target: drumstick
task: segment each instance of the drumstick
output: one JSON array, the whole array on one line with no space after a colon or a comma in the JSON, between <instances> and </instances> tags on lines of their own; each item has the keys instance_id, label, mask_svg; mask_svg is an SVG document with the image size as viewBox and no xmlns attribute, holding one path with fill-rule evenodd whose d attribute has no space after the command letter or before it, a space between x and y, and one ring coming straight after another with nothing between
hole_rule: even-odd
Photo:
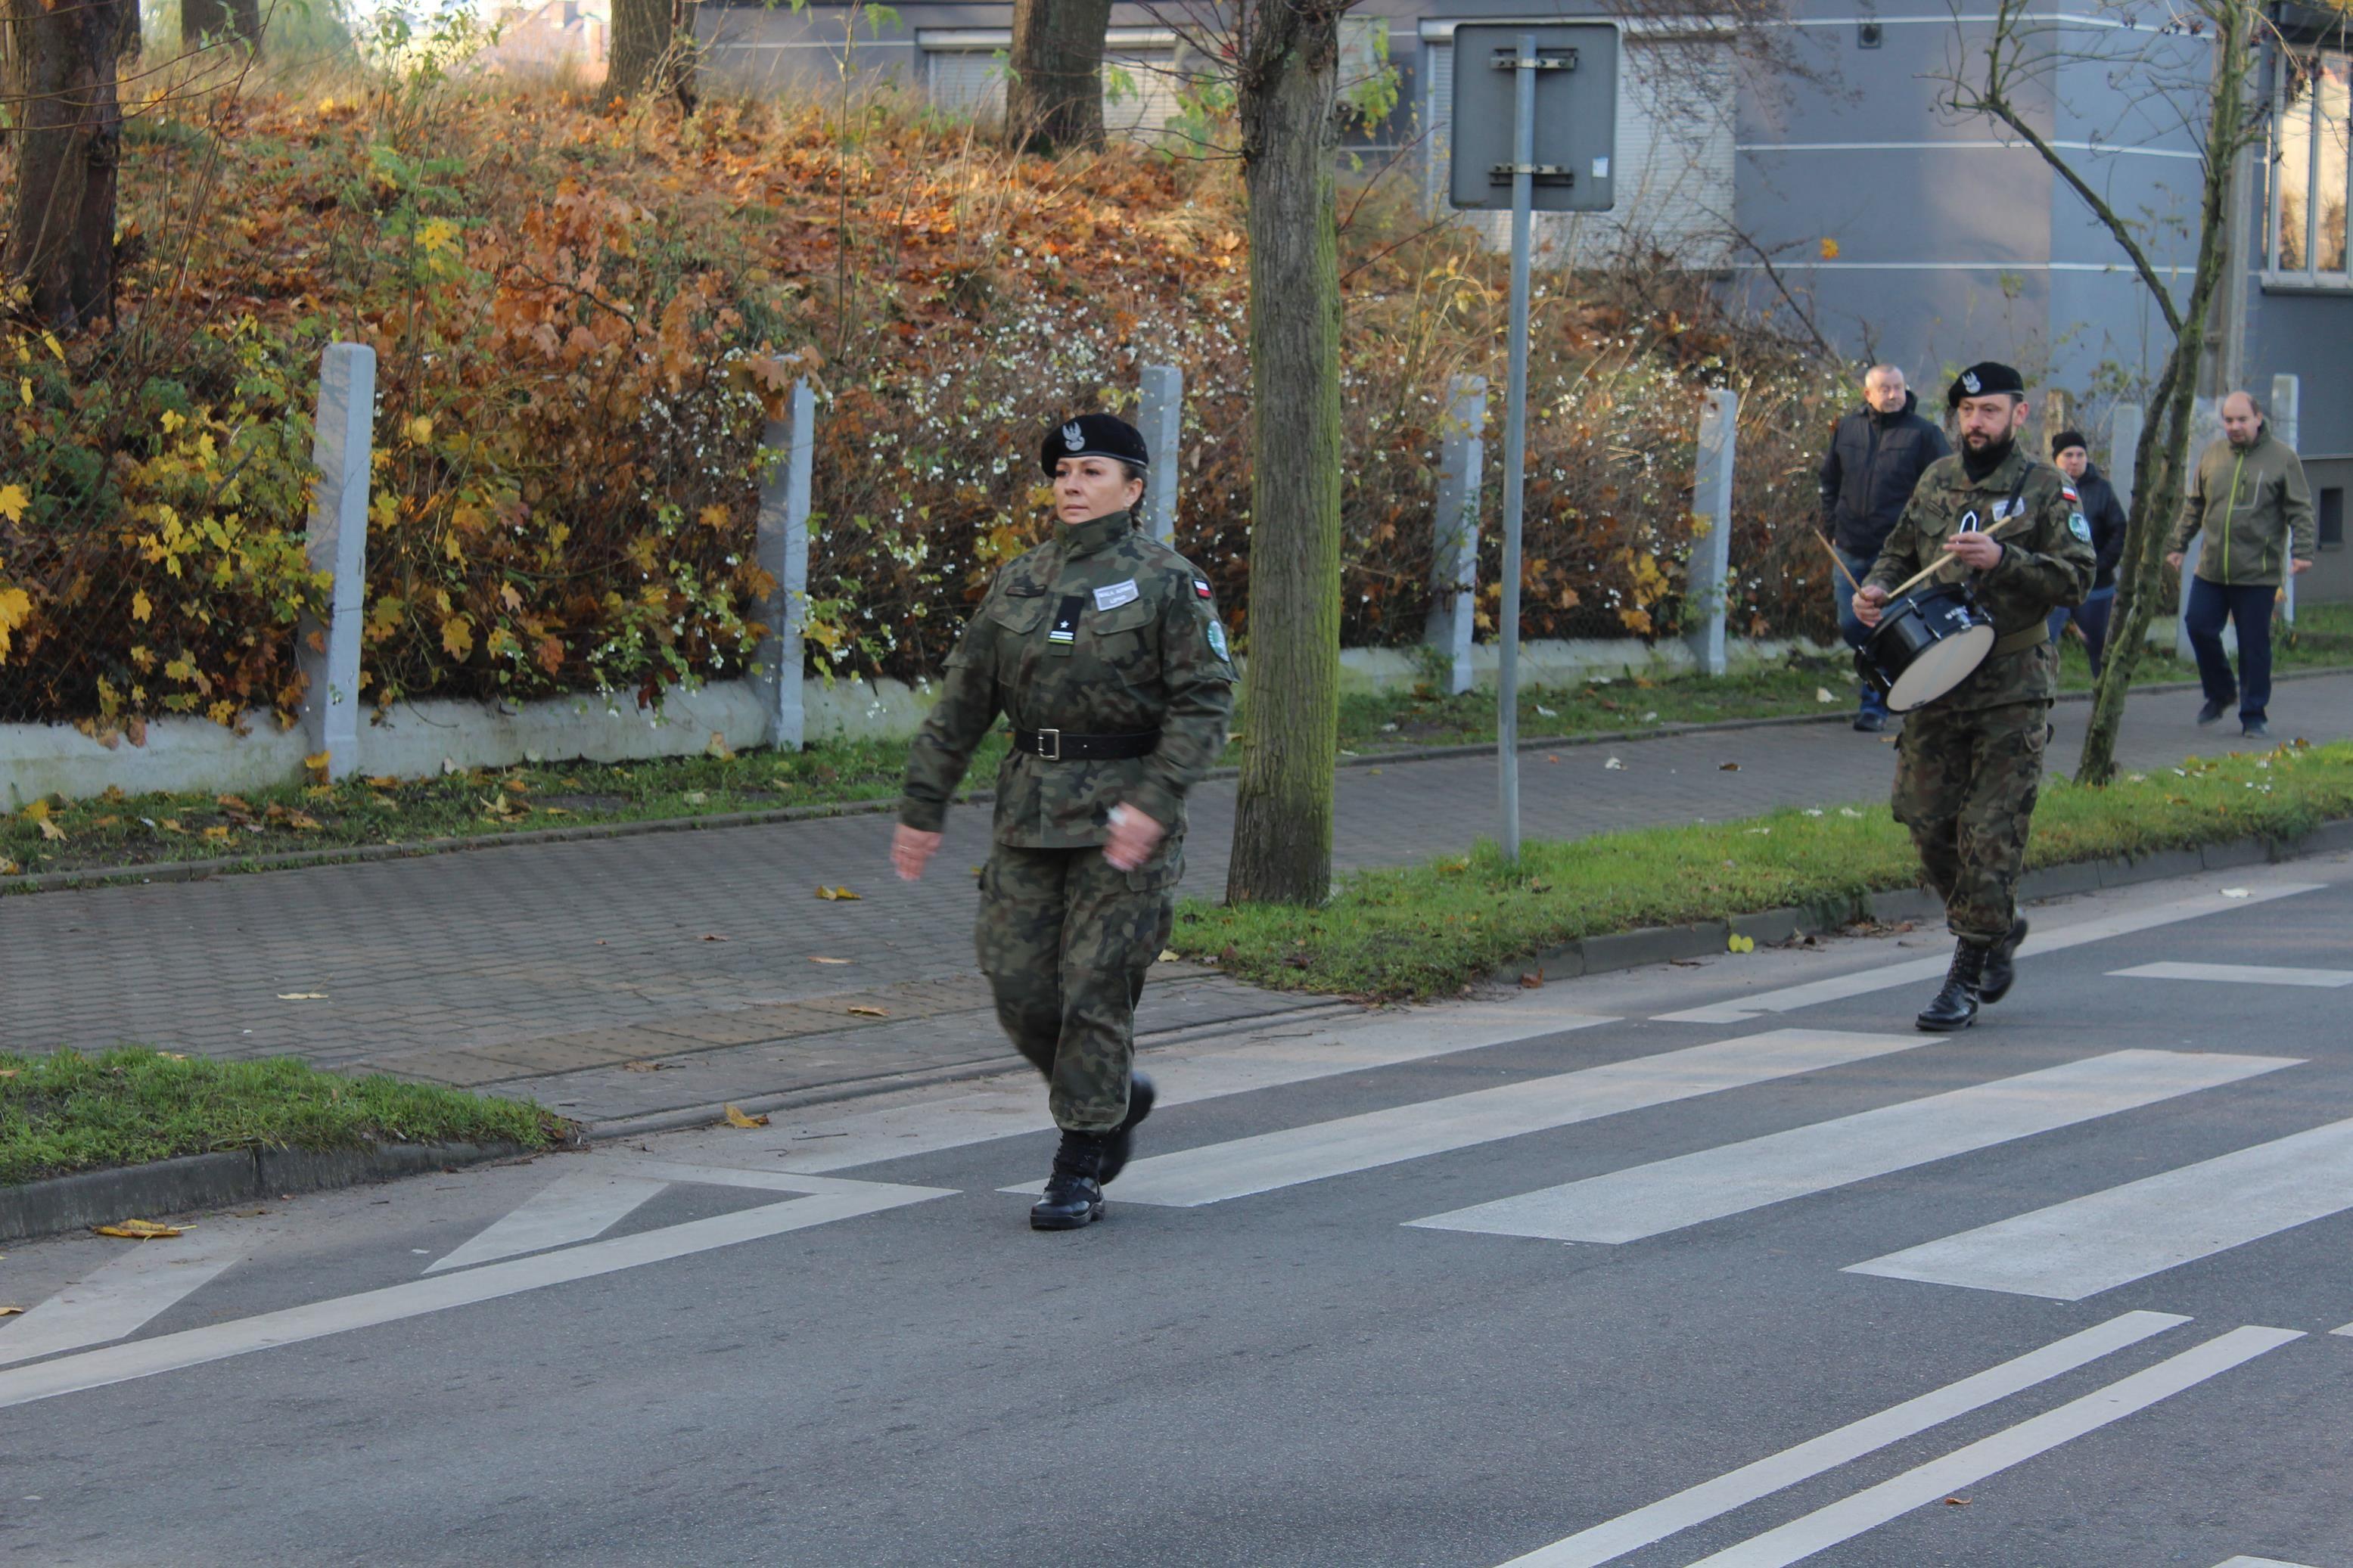
<instances>
[{"instance_id":1,"label":"drumstick","mask_svg":"<svg viewBox=\"0 0 2353 1568\"><path fill-rule=\"evenodd\" d=\"M1958 558L1947 555L1925 568L1886 594L1886 601L1892 601L1955 561ZM1996 524L1992 528L1982 531L1984 537L1991 537L2024 521L2027 514L2021 513Z\"/></svg>"},{"instance_id":2,"label":"drumstick","mask_svg":"<svg viewBox=\"0 0 2353 1568\"><path fill-rule=\"evenodd\" d=\"M1828 538L1816 534L1830 556L1840 575L1843 576L1852 591L1860 593L1860 585L1838 552Z\"/></svg>"}]
</instances>

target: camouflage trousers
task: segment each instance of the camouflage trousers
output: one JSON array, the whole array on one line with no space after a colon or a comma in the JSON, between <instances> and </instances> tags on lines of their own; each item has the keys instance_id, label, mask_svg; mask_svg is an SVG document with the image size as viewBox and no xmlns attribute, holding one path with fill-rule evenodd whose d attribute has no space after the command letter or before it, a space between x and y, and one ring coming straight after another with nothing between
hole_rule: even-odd
<instances>
[{"instance_id":1,"label":"camouflage trousers","mask_svg":"<svg viewBox=\"0 0 2353 1568\"><path fill-rule=\"evenodd\" d=\"M1894 816L1910 829L1928 881L1947 905L1948 928L1958 937L1985 942L2006 937L2015 914L2015 895L2042 777L2048 733L2048 702L2028 701L1966 711L1930 707L1906 714L1898 747L1898 764L1892 801Z\"/></svg>"},{"instance_id":2,"label":"camouflage trousers","mask_svg":"<svg viewBox=\"0 0 2353 1568\"><path fill-rule=\"evenodd\" d=\"M1145 866L1128 873L1113 868L1099 848L1029 848L997 844L983 874L976 944L979 964L990 982L999 1023L1017 1047L1049 1080L1050 1110L1058 1126L1070 1131L1101 1132L1116 1129L1125 1117L1133 1063L1133 1019L1145 975L1170 934L1175 890L1182 873L1182 839L1165 841Z\"/></svg>"}]
</instances>

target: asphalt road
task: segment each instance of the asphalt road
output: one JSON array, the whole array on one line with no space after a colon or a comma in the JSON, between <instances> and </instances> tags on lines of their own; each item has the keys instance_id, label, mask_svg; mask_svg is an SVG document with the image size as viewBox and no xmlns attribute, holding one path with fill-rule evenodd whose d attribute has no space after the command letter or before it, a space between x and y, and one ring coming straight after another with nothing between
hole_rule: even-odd
<instances>
[{"instance_id":1,"label":"asphalt road","mask_svg":"<svg viewBox=\"0 0 2353 1568\"><path fill-rule=\"evenodd\" d=\"M1050 1145L1038 1089L1018 1079L848 1103L752 1131L712 1131L211 1216L174 1242L55 1239L0 1258L0 1300L33 1309L0 1324L0 1561L11 1564L928 1564L1740 1565L2018 1568L2353 1563L2353 865L2343 857L2127 889L2042 907L2014 995L1956 1038L1911 1031L1946 945L1923 932L1599 977L1480 1004L1197 1039L1153 1058L1170 1092L1102 1224L1076 1235L1031 1234L1016 1187L1042 1176Z\"/></svg>"}]
</instances>

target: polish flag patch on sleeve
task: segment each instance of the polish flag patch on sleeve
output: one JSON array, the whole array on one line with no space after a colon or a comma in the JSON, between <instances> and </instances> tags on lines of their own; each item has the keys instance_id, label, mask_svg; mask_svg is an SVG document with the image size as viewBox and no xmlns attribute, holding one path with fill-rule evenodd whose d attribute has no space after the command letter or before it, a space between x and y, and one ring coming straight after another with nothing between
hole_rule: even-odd
<instances>
[{"instance_id":1,"label":"polish flag patch on sleeve","mask_svg":"<svg viewBox=\"0 0 2353 1568\"><path fill-rule=\"evenodd\" d=\"M1210 584L1205 580L1197 578L1192 582L1198 598L1204 600L1212 599L1214 595Z\"/></svg>"},{"instance_id":2,"label":"polish flag patch on sleeve","mask_svg":"<svg viewBox=\"0 0 2353 1568\"><path fill-rule=\"evenodd\" d=\"M2080 495L2072 483L2063 481L2062 491L2063 497L2072 502L2080 503Z\"/></svg>"}]
</instances>

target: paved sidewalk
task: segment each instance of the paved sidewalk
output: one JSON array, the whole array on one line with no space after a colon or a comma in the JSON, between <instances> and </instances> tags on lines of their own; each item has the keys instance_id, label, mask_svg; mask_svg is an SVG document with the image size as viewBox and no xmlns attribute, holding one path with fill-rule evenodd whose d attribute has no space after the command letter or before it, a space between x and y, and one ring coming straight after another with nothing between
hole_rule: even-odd
<instances>
[{"instance_id":1,"label":"paved sidewalk","mask_svg":"<svg viewBox=\"0 0 2353 1568\"><path fill-rule=\"evenodd\" d=\"M429 858L0 899L0 1042L16 1048L100 1047L127 1039L224 1058L295 1053L317 1062L528 1093L585 1119L599 1121L1005 1061L972 956L973 868L986 857L987 808L955 810L932 878L900 885L885 864L891 819L874 816L482 850ZM1683 734L1523 754L1523 831L1553 838L1884 795L1893 767L1888 741L1831 722ZM1493 761L1485 756L1350 768L1339 775L1336 859L1343 868L1399 863L1464 847L1494 829ZM1141 1028L1161 1034L1331 1004L1260 992L1190 965L1166 964L1147 991ZM2244 749L2232 726L2196 729L2194 692L2139 698L2121 752L2132 766L2163 765L2190 753ZM2353 737L2353 675L2282 682L2274 703L2277 736ZM1213 898L1222 889L1235 801L1229 782L1197 793L1186 890ZM2061 703L2056 759L2073 763L2089 705ZM818 900L818 884L850 886L857 901Z\"/></svg>"}]
</instances>

